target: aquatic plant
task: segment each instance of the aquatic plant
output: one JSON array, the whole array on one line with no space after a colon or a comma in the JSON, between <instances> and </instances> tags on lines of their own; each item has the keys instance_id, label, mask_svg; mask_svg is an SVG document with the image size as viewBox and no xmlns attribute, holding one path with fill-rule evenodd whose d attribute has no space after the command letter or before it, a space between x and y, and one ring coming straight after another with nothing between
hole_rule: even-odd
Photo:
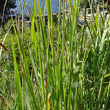
<instances>
[{"instance_id":1,"label":"aquatic plant","mask_svg":"<svg viewBox=\"0 0 110 110\"><path fill-rule=\"evenodd\" d=\"M62 0L59 5L59 10L63 9L62 10L62 15L59 11L58 16L58 21L54 23L52 13L52 4L51 0L46 0L45 6L47 9L48 22L46 25L44 18L41 14L41 8L40 1L38 0L37 1L38 6L36 6L36 0L34 1L31 19L31 27L30 29L25 26L24 18L22 18L22 29L18 21L12 20L12 22L14 33L10 32L9 37L11 41L13 57L14 78L15 82L14 84L15 90L10 100L14 100L12 103L11 107L8 100L6 104L7 108L12 108L19 110L27 110L25 109L34 110L40 110L44 109L51 110L49 109L55 110L59 110L63 109L68 110L85 110L94 109L98 110L102 109L106 110L109 109L110 97L110 63L109 59L110 55L110 37L109 39L110 33L110 20L104 16L101 16L100 14L99 6L97 6L97 11L96 16L94 16L91 8L91 16L90 20L85 22L85 23L82 27L78 27L78 19L80 11L79 9L80 1L78 0L72 4L71 0L69 0L69 12L67 13L65 12L66 4L62 4ZM38 7L38 12L36 12L36 7ZM38 21L36 16L39 16L39 21ZM36 25L37 31L34 30ZM25 1L24 6L25 8Z\"/></svg>"}]
</instances>

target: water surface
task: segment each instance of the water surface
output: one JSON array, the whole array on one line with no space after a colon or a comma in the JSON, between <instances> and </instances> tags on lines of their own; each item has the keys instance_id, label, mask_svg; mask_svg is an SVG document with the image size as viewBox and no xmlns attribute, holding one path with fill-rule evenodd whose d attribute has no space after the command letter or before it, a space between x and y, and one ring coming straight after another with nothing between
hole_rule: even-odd
<instances>
[{"instance_id":1,"label":"water surface","mask_svg":"<svg viewBox=\"0 0 110 110\"><path fill-rule=\"evenodd\" d=\"M59 12L58 4L58 0L52 0L52 9L53 13L55 13ZM20 0L20 3L19 1L19 0L18 0L16 4L17 6L16 10L17 12L17 13L21 14L21 10L20 6L23 7L24 1L25 0ZM33 4L34 0L27 0L26 3L30 10L32 9ZM40 0L41 8L41 10L44 10L45 5L46 1L47 0ZM25 15L29 15L27 8L25 6L24 13ZM36 1L36 7L37 5L37 0ZM66 1L67 6L68 8L68 4ZM46 11L45 15L47 13ZM43 14L43 11L42 12Z\"/></svg>"}]
</instances>

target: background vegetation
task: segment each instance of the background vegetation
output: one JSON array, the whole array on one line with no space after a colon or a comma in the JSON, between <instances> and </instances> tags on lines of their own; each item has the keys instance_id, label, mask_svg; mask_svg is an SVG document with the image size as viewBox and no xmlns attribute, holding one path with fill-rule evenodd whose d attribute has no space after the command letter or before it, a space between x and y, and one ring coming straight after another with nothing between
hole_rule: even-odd
<instances>
[{"instance_id":1,"label":"background vegetation","mask_svg":"<svg viewBox=\"0 0 110 110\"><path fill-rule=\"evenodd\" d=\"M53 110L59 110L63 109L68 110L109 110L110 106L110 57L110 20L106 16L101 14L99 9L99 5L96 6L96 16L93 15L92 10L92 3L91 6L91 16L90 20L85 22L84 26L78 28L78 19L80 12L80 1L78 0L72 4L71 0L68 1L69 5L69 12L65 14L66 3L62 4L62 1L60 1L59 11L62 9L63 14L62 16L60 12L58 15L58 21L54 22L53 21L51 0L46 0L45 8L47 8L48 18L48 23L46 24L44 19L41 15L41 8L39 0L37 0L38 7L35 4L36 0L34 0L32 15L30 18L31 20L31 26L29 29L26 25L22 16L22 22L19 22L19 20L13 20L13 18L3 27L5 28L0 28L0 41L3 44L0 50L0 109L10 110L38 110L42 109ZM39 22L35 17L35 16L39 16ZM36 12L36 6L38 8L38 12ZM24 3L23 11L26 4ZM37 30L35 32L35 25Z\"/></svg>"},{"instance_id":2,"label":"background vegetation","mask_svg":"<svg viewBox=\"0 0 110 110\"><path fill-rule=\"evenodd\" d=\"M4 14L9 13L9 9L11 8L15 8L16 7L15 2L16 4L16 0L1 0L0 3L0 14L6 13ZM4 12L3 13L3 11L4 11Z\"/></svg>"}]
</instances>

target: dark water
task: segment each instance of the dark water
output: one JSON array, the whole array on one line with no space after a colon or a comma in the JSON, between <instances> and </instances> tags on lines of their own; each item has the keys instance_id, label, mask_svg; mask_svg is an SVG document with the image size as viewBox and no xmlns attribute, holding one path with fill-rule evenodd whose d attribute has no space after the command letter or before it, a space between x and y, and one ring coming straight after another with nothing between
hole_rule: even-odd
<instances>
[{"instance_id":1,"label":"dark water","mask_svg":"<svg viewBox=\"0 0 110 110\"><path fill-rule=\"evenodd\" d=\"M58 4L58 0L52 0L52 9L53 13L57 13L59 11ZM17 12L17 13L21 14L21 11L20 4L22 8L23 7L24 1L25 0L20 0L20 3L19 1L19 0L18 0L16 4L17 6L16 10ZM27 0L26 3L30 10L31 9L32 9L33 4L34 0ZM44 10L45 5L46 1L47 0L39 0L41 4L41 11L43 9ZM28 11L26 7L25 6L24 13L26 15L28 15ZM67 7L68 7L68 3L66 2ZM36 1L36 7L37 5L37 0ZM45 15L47 13L46 11ZM42 1L42 2L41 3L41 1ZM42 11L42 12L43 12L44 11Z\"/></svg>"}]
</instances>

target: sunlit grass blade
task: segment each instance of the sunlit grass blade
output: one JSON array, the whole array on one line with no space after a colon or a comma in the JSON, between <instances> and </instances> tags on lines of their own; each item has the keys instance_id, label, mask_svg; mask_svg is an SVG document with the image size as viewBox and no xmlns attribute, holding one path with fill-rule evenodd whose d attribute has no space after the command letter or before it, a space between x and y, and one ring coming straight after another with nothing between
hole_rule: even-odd
<instances>
[{"instance_id":1,"label":"sunlit grass blade","mask_svg":"<svg viewBox=\"0 0 110 110\"><path fill-rule=\"evenodd\" d=\"M11 34L12 47L14 60L14 65L15 79L15 83L17 95L17 105L16 109L18 110L22 110L22 94L21 85L19 73L18 69L18 65L17 64L15 51L14 46L13 37Z\"/></svg>"},{"instance_id":2,"label":"sunlit grass blade","mask_svg":"<svg viewBox=\"0 0 110 110\"><path fill-rule=\"evenodd\" d=\"M31 26L31 43L35 42L34 41L35 33L35 16L36 4L36 0L34 0L33 7L32 15Z\"/></svg>"}]
</instances>

